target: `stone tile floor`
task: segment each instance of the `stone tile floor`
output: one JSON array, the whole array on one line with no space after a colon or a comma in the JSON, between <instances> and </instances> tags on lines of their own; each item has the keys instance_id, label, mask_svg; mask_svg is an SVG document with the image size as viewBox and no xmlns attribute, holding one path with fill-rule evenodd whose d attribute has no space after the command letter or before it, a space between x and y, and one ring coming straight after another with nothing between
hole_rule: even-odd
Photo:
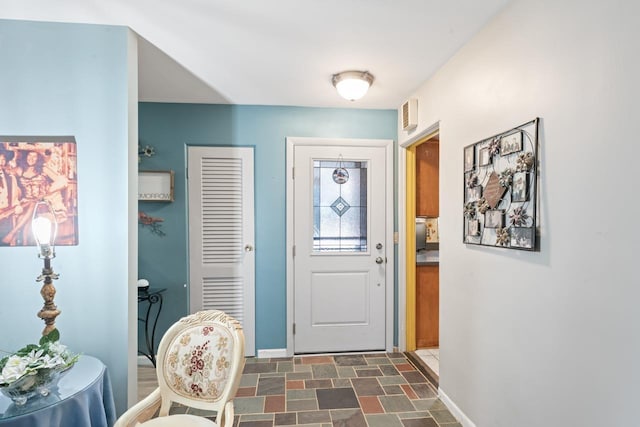
<instances>
[{"instance_id":1,"label":"stone tile floor","mask_svg":"<svg viewBox=\"0 0 640 427\"><path fill-rule=\"evenodd\" d=\"M462 427L437 397L437 391L402 353L378 353L359 355L315 356L269 359L247 359L239 390L234 400L236 417L234 427L265 427L301 425L311 427Z\"/></svg>"}]
</instances>

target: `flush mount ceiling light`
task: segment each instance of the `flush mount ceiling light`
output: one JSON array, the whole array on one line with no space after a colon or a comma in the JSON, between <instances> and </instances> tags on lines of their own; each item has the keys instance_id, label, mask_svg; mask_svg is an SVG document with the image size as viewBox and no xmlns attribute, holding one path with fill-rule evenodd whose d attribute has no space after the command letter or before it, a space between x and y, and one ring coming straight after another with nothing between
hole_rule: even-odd
<instances>
[{"instance_id":1,"label":"flush mount ceiling light","mask_svg":"<svg viewBox=\"0 0 640 427\"><path fill-rule=\"evenodd\" d=\"M374 76L367 71L346 71L332 75L332 82L341 96L347 100L354 101L364 96L373 82Z\"/></svg>"}]
</instances>

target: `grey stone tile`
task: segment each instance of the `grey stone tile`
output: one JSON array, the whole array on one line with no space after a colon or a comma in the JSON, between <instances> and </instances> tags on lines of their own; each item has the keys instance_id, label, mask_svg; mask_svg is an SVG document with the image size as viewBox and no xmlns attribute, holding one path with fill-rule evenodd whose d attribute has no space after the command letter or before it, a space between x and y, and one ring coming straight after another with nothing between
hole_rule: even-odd
<instances>
[{"instance_id":1,"label":"grey stone tile","mask_svg":"<svg viewBox=\"0 0 640 427\"><path fill-rule=\"evenodd\" d=\"M285 395L285 377L269 378L263 378L261 377L258 382L258 386L256 394L257 396L274 395Z\"/></svg>"},{"instance_id":2,"label":"grey stone tile","mask_svg":"<svg viewBox=\"0 0 640 427\"><path fill-rule=\"evenodd\" d=\"M429 417L428 418L424 417L426 418L421 418L403 419L402 422L405 427L439 427L435 420Z\"/></svg>"},{"instance_id":3,"label":"grey stone tile","mask_svg":"<svg viewBox=\"0 0 640 427\"><path fill-rule=\"evenodd\" d=\"M269 358L262 358L252 357L249 357L245 358L245 365L250 364L263 363L267 363L269 362Z\"/></svg>"},{"instance_id":4,"label":"grey stone tile","mask_svg":"<svg viewBox=\"0 0 640 427\"><path fill-rule=\"evenodd\" d=\"M311 389L296 389L292 390L286 390L286 399L289 400L316 399L316 395L315 390Z\"/></svg>"},{"instance_id":5,"label":"grey stone tile","mask_svg":"<svg viewBox=\"0 0 640 427\"><path fill-rule=\"evenodd\" d=\"M305 380L310 379L312 378L312 374L309 370L309 372L300 372L286 373L286 379L289 380Z\"/></svg>"},{"instance_id":6,"label":"grey stone tile","mask_svg":"<svg viewBox=\"0 0 640 427\"><path fill-rule=\"evenodd\" d=\"M294 372L309 372L309 374L312 370L311 368L312 366L313 365L304 364L294 364Z\"/></svg>"},{"instance_id":7,"label":"grey stone tile","mask_svg":"<svg viewBox=\"0 0 640 427\"><path fill-rule=\"evenodd\" d=\"M376 378L352 378L351 382L355 391L358 396L373 396L384 395L385 393L383 389Z\"/></svg>"},{"instance_id":8,"label":"grey stone tile","mask_svg":"<svg viewBox=\"0 0 640 427\"><path fill-rule=\"evenodd\" d=\"M447 409L445 405L438 399L421 399L417 400L412 401L417 410L443 410Z\"/></svg>"},{"instance_id":9,"label":"grey stone tile","mask_svg":"<svg viewBox=\"0 0 640 427\"><path fill-rule=\"evenodd\" d=\"M334 389L335 388L352 387L352 384L349 378L338 378L336 379L332 379Z\"/></svg>"},{"instance_id":10,"label":"grey stone tile","mask_svg":"<svg viewBox=\"0 0 640 427\"><path fill-rule=\"evenodd\" d=\"M404 394L404 392L402 388L398 385L390 385L388 386L383 386L383 388L385 392L385 394L389 395L393 395Z\"/></svg>"},{"instance_id":11,"label":"grey stone tile","mask_svg":"<svg viewBox=\"0 0 640 427\"><path fill-rule=\"evenodd\" d=\"M321 379L317 380L305 380L305 389L326 388L330 388L332 387L332 383L330 379Z\"/></svg>"},{"instance_id":12,"label":"grey stone tile","mask_svg":"<svg viewBox=\"0 0 640 427\"><path fill-rule=\"evenodd\" d=\"M317 389L316 391L319 409L336 409L355 408L359 408L359 404L354 391L352 388L329 388L325 389Z\"/></svg>"},{"instance_id":13,"label":"grey stone tile","mask_svg":"<svg viewBox=\"0 0 640 427\"><path fill-rule=\"evenodd\" d=\"M402 376L384 376L378 378L379 383L384 386L387 385L396 385L405 384L407 383L406 379Z\"/></svg>"},{"instance_id":14,"label":"grey stone tile","mask_svg":"<svg viewBox=\"0 0 640 427\"><path fill-rule=\"evenodd\" d=\"M343 366L338 366L337 369L338 374L340 378L353 378L357 376L353 367L347 366L341 367Z\"/></svg>"},{"instance_id":15,"label":"grey stone tile","mask_svg":"<svg viewBox=\"0 0 640 427\"><path fill-rule=\"evenodd\" d=\"M394 365L390 364L388 365L380 365L379 368L384 375L387 376L395 376L400 375L400 374Z\"/></svg>"},{"instance_id":16,"label":"grey stone tile","mask_svg":"<svg viewBox=\"0 0 640 427\"><path fill-rule=\"evenodd\" d=\"M289 372L293 372L294 368L293 362L291 361L283 361L277 363L277 371L280 372L288 373Z\"/></svg>"},{"instance_id":17,"label":"grey stone tile","mask_svg":"<svg viewBox=\"0 0 640 427\"><path fill-rule=\"evenodd\" d=\"M398 417L402 420L402 419L417 418L431 418L429 411L424 410L426 411L416 411L400 413L397 413Z\"/></svg>"},{"instance_id":18,"label":"grey stone tile","mask_svg":"<svg viewBox=\"0 0 640 427\"><path fill-rule=\"evenodd\" d=\"M235 413L240 414L263 413L265 397L241 397L233 399L234 405Z\"/></svg>"},{"instance_id":19,"label":"grey stone tile","mask_svg":"<svg viewBox=\"0 0 640 427\"><path fill-rule=\"evenodd\" d=\"M443 403L438 397L432 406L429 410L448 410L448 409L444 403Z\"/></svg>"},{"instance_id":20,"label":"grey stone tile","mask_svg":"<svg viewBox=\"0 0 640 427\"><path fill-rule=\"evenodd\" d=\"M392 362L389 358L385 357L380 357L376 358L368 358L366 362L370 365L385 365L392 364Z\"/></svg>"},{"instance_id":21,"label":"grey stone tile","mask_svg":"<svg viewBox=\"0 0 640 427\"><path fill-rule=\"evenodd\" d=\"M392 359L406 359L405 355L403 353L397 352L393 352L395 353L387 353L387 357L388 357Z\"/></svg>"},{"instance_id":22,"label":"grey stone tile","mask_svg":"<svg viewBox=\"0 0 640 427\"><path fill-rule=\"evenodd\" d=\"M308 411L298 412L298 424L322 423L327 422L331 422L331 417L329 411Z\"/></svg>"},{"instance_id":23,"label":"grey stone tile","mask_svg":"<svg viewBox=\"0 0 640 427\"><path fill-rule=\"evenodd\" d=\"M169 412L171 415L180 414L185 414L189 408L185 406L179 404L175 404L173 405L172 405Z\"/></svg>"},{"instance_id":24,"label":"grey stone tile","mask_svg":"<svg viewBox=\"0 0 640 427\"><path fill-rule=\"evenodd\" d=\"M241 379L239 387L256 387L258 382L259 374L242 374Z\"/></svg>"},{"instance_id":25,"label":"grey stone tile","mask_svg":"<svg viewBox=\"0 0 640 427\"><path fill-rule=\"evenodd\" d=\"M338 366L356 366L367 365L367 361L365 359L363 355L341 355L339 356L334 356L335 364Z\"/></svg>"},{"instance_id":26,"label":"grey stone tile","mask_svg":"<svg viewBox=\"0 0 640 427\"><path fill-rule=\"evenodd\" d=\"M215 417L216 415L216 411L206 410L201 409L197 408L187 407L185 412L183 413L202 417Z\"/></svg>"},{"instance_id":27,"label":"grey stone tile","mask_svg":"<svg viewBox=\"0 0 640 427\"><path fill-rule=\"evenodd\" d=\"M343 410L331 410L331 418L333 423L333 427L367 427L367 423L363 413L360 409L347 409Z\"/></svg>"},{"instance_id":28,"label":"grey stone tile","mask_svg":"<svg viewBox=\"0 0 640 427\"><path fill-rule=\"evenodd\" d=\"M313 379L327 379L338 378L338 374L336 368L334 364L320 364L316 365L312 365Z\"/></svg>"},{"instance_id":29,"label":"grey stone tile","mask_svg":"<svg viewBox=\"0 0 640 427\"><path fill-rule=\"evenodd\" d=\"M383 407L387 413L398 412L403 412L414 411L415 407L411 403L411 402L406 396L402 395L392 396L379 396L379 400Z\"/></svg>"},{"instance_id":30,"label":"grey stone tile","mask_svg":"<svg viewBox=\"0 0 640 427\"><path fill-rule=\"evenodd\" d=\"M453 416L448 410L431 410L430 412L432 417L440 424L445 423L453 423L458 421Z\"/></svg>"},{"instance_id":31,"label":"grey stone tile","mask_svg":"<svg viewBox=\"0 0 640 427\"><path fill-rule=\"evenodd\" d=\"M260 378L276 378L280 377L284 378L286 375L286 373L282 372L273 372L271 373L265 373L259 374L260 376Z\"/></svg>"},{"instance_id":32,"label":"grey stone tile","mask_svg":"<svg viewBox=\"0 0 640 427\"><path fill-rule=\"evenodd\" d=\"M374 369L356 369L356 373L357 377L374 377L383 376L382 372L377 368L372 368Z\"/></svg>"},{"instance_id":33,"label":"grey stone tile","mask_svg":"<svg viewBox=\"0 0 640 427\"><path fill-rule=\"evenodd\" d=\"M277 363L253 363L251 364L245 364L243 373L247 374L250 373L258 373L277 372Z\"/></svg>"},{"instance_id":34,"label":"grey stone tile","mask_svg":"<svg viewBox=\"0 0 640 427\"><path fill-rule=\"evenodd\" d=\"M425 383L412 383L411 387L420 399L429 399L438 397L436 391L431 388L431 386Z\"/></svg>"},{"instance_id":35,"label":"grey stone tile","mask_svg":"<svg viewBox=\"0 0 640 427\"><path fill-rule=\"evenodd\" d=\"M412 384L415 383L427 383L427 379L418 371L403 371L402 375L407 381L408 382Z\"/></svg>"},{"instance_id":36,"label":"grey stone tile","mask_svg":"<svg viewBox=\"0 0 640 427\"><path fill-rule=\"evenodd\" d=\"M299 400L286 400L286 408L288 412L292 412L310 410L318 410L318 404L317 399L313 399Z\"/></svg>"},{"instance_id":37,"label":"grey stone tile","mask_svg":"<svg viewBox=\"0 0 640 427\"><path fill-rule=\"evenodd\" d=\"M270 362L289 362L293 363L293 357L277 357L273 358L269 358Z\"/></svg>"},{"instance_id":38,"label":"grey stone tile","mask_svg":"<svg viewBox=\"0 0 640 427\"><path fill-rule=\"evenodd\" d=\"M443 427L462 427L462 425L460 423L456 422L454 423L441 423L440 426Z\"/></svg>"},{"instance_id":39,"label":"grey stone tile","mask_svg":"<svg viewBox=\"0 0 640 427\"><path fill-rule=\"evenodd\" d=\"M366 419L369 427L403 427L403 425L399 418L394 414L374 414L370 415L366 415Z\"/></svg>"},{"instance_id":40,"label":"grey stone tile","mask_svg":"<svg viewBox=\"0 0 640 427\"><path fill-rule=\"evenodd\" d=\"M291 412L289 413L279 413L275 414L274 425L277 426L296 425L297 423L297 417L295 412Z\"/></svg>"},{"instance_id":41,"label":"grey stone tile","mask_svg":"<svg viewBox=\"0 0 640 427\"><path fill-rule=\"evenodd\" d=\"M238 426L239 427L273 427L273 421L249 421L245 422L241 420Z\"/></svg>"},{"instance_id":42,"label":"grey stone tile","mask_svg":"<svg viewBox=\"0 0 640 427\"><path fill-rule=\"evenodd\" d=\"M270 413L266 413L268 414L247 414L241 415L240 420L241 421L273 421L274 417L274 414Z\"/></svg>"}]
</instances>

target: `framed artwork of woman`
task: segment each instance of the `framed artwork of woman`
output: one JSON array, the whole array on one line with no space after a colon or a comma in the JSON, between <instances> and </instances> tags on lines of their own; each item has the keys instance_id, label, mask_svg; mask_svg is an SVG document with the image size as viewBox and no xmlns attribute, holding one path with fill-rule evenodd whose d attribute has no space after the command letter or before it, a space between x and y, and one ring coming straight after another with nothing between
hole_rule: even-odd
<instances>
[{"instance_id":1,"label":"framed artwork of woman","mask_svg":"<svg viewBox=\"0 0 640 427\"><path fill-rule=\"evenodd\" d=\"M49 203L54 212L58 226L56 245L78 245L77 217L78 213L77 188L77 151L74 137L28 137L6 136L0 138L0 246L28 246L35 245L31 230L31 221L36 203L43 200Z\"/></svg>"}]
</instances>

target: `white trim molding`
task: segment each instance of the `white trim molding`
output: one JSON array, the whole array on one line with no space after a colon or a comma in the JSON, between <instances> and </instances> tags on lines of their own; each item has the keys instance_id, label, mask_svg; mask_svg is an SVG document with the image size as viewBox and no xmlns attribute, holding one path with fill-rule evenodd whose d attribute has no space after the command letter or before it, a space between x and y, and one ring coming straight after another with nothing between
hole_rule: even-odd
<instances>
[{"instance_id":1,"label":"white trim molding","mask_svg":"<svg viewBox=\"0 0 640 427\"><path fill-rule=\"evenodd\" d=\"M441 122L437 121L430 126L414 135L410 138L404 141L399 143L399 147L407 148L419 140L432 133L440 129L440 123Z\"/></svg>"},{"instance_id":2,"label":"white trim molding","mask_svg":"<svg viewBox=\"0 0 640 427\"><path fill-rule=\"evenodd\" d=\"M476 424L472 422L470 418L457 406L441 388L438 388L438 394L440 399L445 405L451 413L460 423L464 427L476 427Z\"/></svg>"},{"instance_id":3,"label":"white trim molding","mask_svg":"<svg viewBox=\"0 0 640 427\"><path fill-rule=\"evenodd\" d=\"M281 349L258 349L257 354L257 358L276 358L287 357L287 351L286 347Z\"/></svg>"}]
</instances>

